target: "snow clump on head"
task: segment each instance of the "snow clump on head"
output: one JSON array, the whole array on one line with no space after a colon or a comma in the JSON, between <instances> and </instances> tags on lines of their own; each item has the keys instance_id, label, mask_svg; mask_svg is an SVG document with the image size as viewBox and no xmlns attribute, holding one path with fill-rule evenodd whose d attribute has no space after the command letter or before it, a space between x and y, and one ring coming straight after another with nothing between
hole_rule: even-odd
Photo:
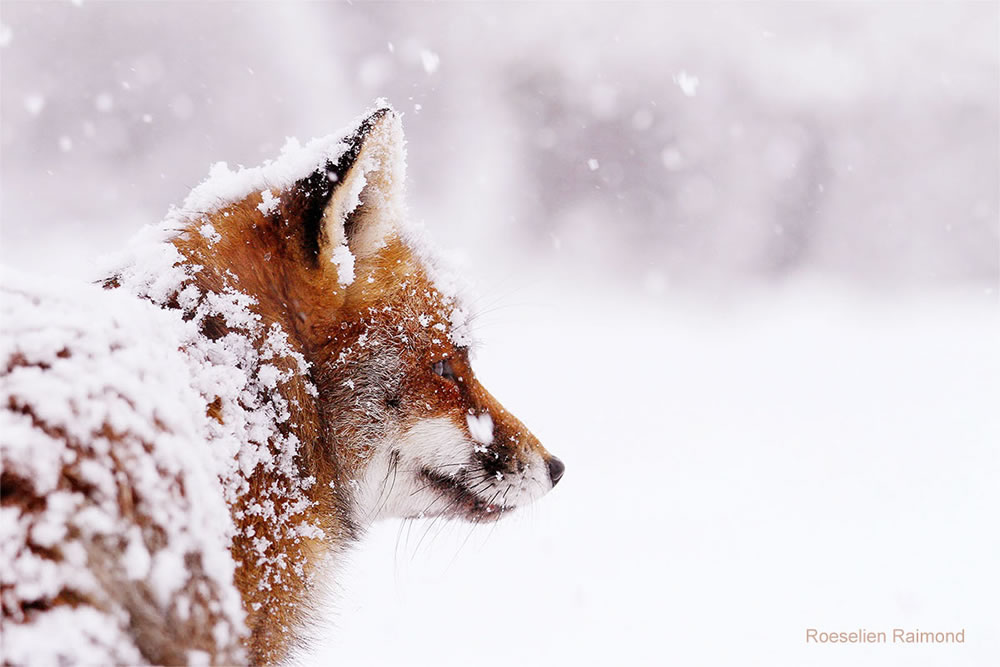
<instances>
[{"instance_id":1,"label":"snow clump on head","mask_svg":"<svg viewBox=\"0 0 1000 667\"><path fill-rule=\"evenodd\" d=\"M357 262L383 246L382 238L395 232L416 256L448 307L449 338L456 346L471 347L477 342L471 331L473 292L470 285L428 238L425 227L409 218L405 203L406 150L398 113L383 99L378 99L373 109L360 116L345 129L304 143L293 137L287 139L277 159L265 161L261 166L231 169L226 162L216 162L210 168L208 177L191 191L180 207L172 207L161 224L144 228L133 239L126 250L102 259L100 276L117 275L140 294L162 303L191 279L200 267L185 265L179 252L168 242L191 222L200 223L198 229L212 245L219 241L216 228L206 225L208 216L259 192L262 201L257 208L264 214L275 211L280 203L280 194L328 164L338 162L351 147L350 139L380 111L393 116L391 121L379 124L368 136L373 149L360 156L359 176L340 185L351 189L341 197L343 204L334 214L342 220L360 205L360 192L368 185L366 204L374 204L383 215L363 232L368 238L353 239L349 248L343 238L335 239L335 249L329 259L337 268L339 284L346 287L353 284Z\"/></svg>"}]
</instances>

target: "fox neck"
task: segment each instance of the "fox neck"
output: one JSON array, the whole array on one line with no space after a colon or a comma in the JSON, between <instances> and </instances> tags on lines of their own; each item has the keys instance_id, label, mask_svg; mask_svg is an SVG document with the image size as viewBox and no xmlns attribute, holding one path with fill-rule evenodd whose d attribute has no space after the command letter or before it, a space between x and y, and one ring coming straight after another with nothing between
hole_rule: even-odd
<instances>
[{"instance_id":1,"label":"fox neck","mask_svg":"<svg viewBox=\"0 0 1000 667\"><path fill-rule=\"evenodd\" d=\"M301 261L287 261L285 247L265 225L253 225L253 216L235 206L212 216L221 239L194 226L173 241L188 266L199 267L191 276L199 301L196 305L177 299L186 316L196 311L203 337L212 343L232 336L247 339L247 347L261 351L243 370L251 391L263 396L261 407L273 417L266 441L244 443L236 454L235 479L224 483L240 490L229 498L235 529L231 552L237 564L235 581L242 594L254 644L248 647L253 662L268 663L283 660L320 601L324 578L339 552L356 539L360 531L351 516L357 513L341 511L355 504L350 462L342 459L335 441L347 435L330 429L338 416L320 405L316 384L320 372L319 355L330 353L311 344L318 330L331 329L343 307L345 292L324 284L301 268ZM247 324L211 306L212 301L228 303L236 294L252 297L245 307L253 321ZM217 396L205 395L210 414L223 430L230 426Z\"/></svg>"}]
</instances>

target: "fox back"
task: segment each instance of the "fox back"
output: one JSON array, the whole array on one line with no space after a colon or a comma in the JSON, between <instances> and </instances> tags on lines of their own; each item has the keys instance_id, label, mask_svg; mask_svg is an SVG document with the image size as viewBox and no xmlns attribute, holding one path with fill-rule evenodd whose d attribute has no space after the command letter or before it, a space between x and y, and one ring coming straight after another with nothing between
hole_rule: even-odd
<instances>
[{"instance_id":1,"label":"fox back","mask_svg":"<svg viewBox=\"0 0 1000 667\"><path fill-rule=\"evenodd\" d=\"M2 306L2 528L0 557L4 663L55 662L116 663L271 663L287 658L317 614L337 558L380 517L444 517L490 522L546 493L560 478L564 467L478 383L470 364L470 311L454 283L439 270L419 235L407 222L403 198L405 154L399 117L386 107L368 114L346 133L285 147L280 158L259 168L231 171L221 164L161 226L141 232L102 286L45 285L24 276L5 275Z\"/></svg>"}]
</instances>

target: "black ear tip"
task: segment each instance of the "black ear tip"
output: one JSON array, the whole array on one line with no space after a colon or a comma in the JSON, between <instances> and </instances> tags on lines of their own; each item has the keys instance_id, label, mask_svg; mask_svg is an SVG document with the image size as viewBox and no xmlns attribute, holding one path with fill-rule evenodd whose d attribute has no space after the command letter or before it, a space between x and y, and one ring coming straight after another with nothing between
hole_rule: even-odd
<instances>
[{"instance_id":1,"label":"black ear tip","mask_svg":"<svg viewBox=\"0 0 1000 667\"><path fill-rule=\"evenodd\" d=\"M385 118L393 113L392 109L388 108L378 108L368 114L364 121L362 121L361 128L363 130L369 129L375 126Z\"/></svg>"},{"instance_id":2,"label":"black ear tip","mask_svg":"<svg viewBox=\"0 0 1000 667\"><path fill-rule=\"evenodd\" d=\"M360 129L363 131L371 128L387 117L398 117L398 113L388 101L383 98L379 98L375 103L373 107L366 113Z\"/></svg>"},{"instance_id":3,"label":"black ear tip","mask_svg":"<svg viewBox=\"0 0 1000 667\"><path fill-rule=\"evenodd\" d=\"M343 140L348 147L346 154L346 161L342 158L339 164L332 167L336 174L343 174L346 168L350 167L359 154L366 139L373 129L387 118L398 118L398 113L384 100L379 100L374 108L366 113L358 123L354 131Z\"/></svg>"}]
</instances>

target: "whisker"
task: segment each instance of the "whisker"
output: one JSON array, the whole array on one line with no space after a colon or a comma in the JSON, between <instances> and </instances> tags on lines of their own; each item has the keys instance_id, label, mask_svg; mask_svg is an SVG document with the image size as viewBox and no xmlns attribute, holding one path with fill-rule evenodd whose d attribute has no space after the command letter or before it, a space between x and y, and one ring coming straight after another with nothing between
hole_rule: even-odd
<instances>
[{"instance_id":1,"label":"whisker","mask_svg":"<svg viewBox=\"0 0 1000 667\"><path fill-rule=\"evenodd\" d=\"M372 518L377 517L388 502L391 497L396 481L396 474L398 466L399 456L398 452L394 452L391 465L392 479L388 492L385 494L385 498L372 516ZM387 478L389 473L387 471ZM384 488L384 481L383 483L383 490Z\"/></svg>"},{"instance_id":2,"label":"whisker","mask_svg":"<svg viewBox=\"0 0 1000 667\"><path fill-rule=\"evenodd\" d=\"M461 497L455 497L441 512L441 513L434 517L430 524L422 536L415 549L415 553L419 551L421 545L431 529L444 515L451 507L462 500Z\"/></svg>"},{"instance_id":3,"label":"whisker","mask_svg":"<svg viewBox=\"0 0 1000 667\"><path fill-rule=\"evenodd\" d=\"M493 533L496 529L496 527L499 523L499 516L497 520L493 521L493 525L490 532L487 536L486 541L490 541L489 540ZM490 501L490 504L493 504L493 502L500 493L499 489ZM501 508L500 512L502 517L503 508ZM508 485L508 490L510 488Z\"/></svg>"},{"instance_id":4,"label":"whisker","mask_svg":"<svg viewBox=\"0 0 1000 667\"><path fill-rule=\"evenodd\" d=\"M404 518L400 521L397 533L393 556L394 556L394 584L398 590L399 585L399 547L404 527L412 520L408 518Z\"/></svg>"}]
</instances>

